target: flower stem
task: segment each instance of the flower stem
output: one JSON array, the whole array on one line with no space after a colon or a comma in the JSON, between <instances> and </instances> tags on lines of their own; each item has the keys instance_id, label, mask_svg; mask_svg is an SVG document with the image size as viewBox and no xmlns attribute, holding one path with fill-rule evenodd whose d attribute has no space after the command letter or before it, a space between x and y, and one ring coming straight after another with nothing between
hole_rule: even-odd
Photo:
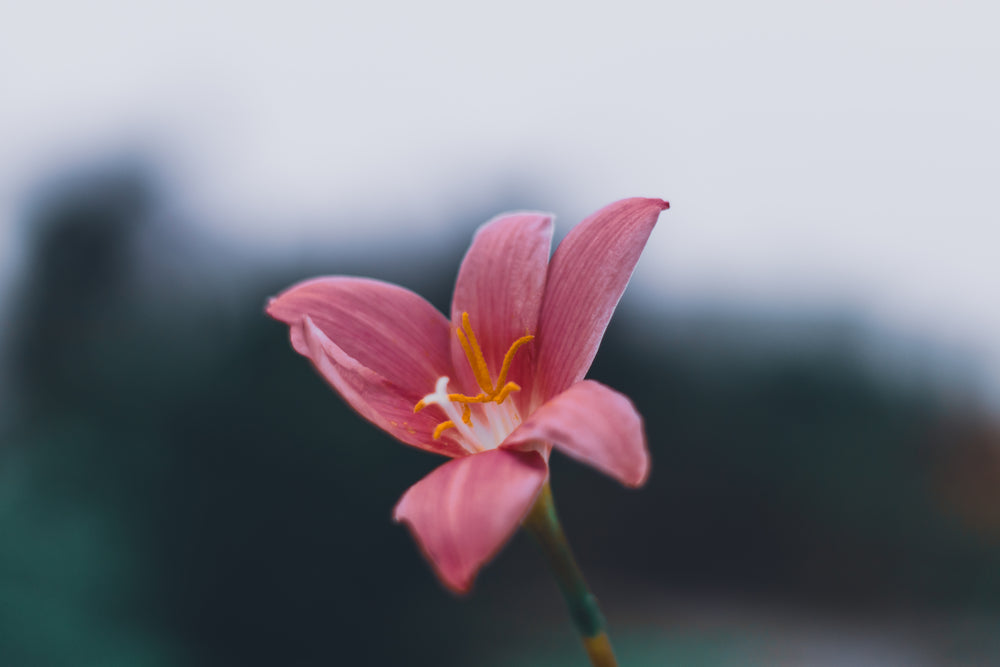
<instances>
[{"instance_id":1,"label":"flower stem","mask_svg":"<svg viewBox=\"0 0 1000 667\"><path fill-rule=\"evenodd\" d=\"M594 667L618 667L604 626L604 620L594 596L589 589L575 560L557 516L550 486L547 481L522 525L535 538L547 559L569 609L571 617Z\"/></svg>"}]
</instances>

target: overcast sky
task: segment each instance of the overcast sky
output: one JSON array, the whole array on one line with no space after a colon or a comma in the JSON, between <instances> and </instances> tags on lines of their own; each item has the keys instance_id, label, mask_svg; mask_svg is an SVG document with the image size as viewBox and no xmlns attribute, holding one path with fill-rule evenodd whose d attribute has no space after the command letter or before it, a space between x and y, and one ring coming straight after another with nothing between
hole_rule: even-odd
<instances>
[{"instance_id":1,"label":"overcast sky","mask_svg":"<svg viewBox=\"0 0 1000 667\"><path fill-rule=\"evenodd\" d=\"M995 194L1000 183L1000 14L991 2L617 2L614 9L585 9L587 3L241 2L10 2L0 10L0 237L6 277L16 263L14 221L27 193L50 169L133 148L155 153L187 207L240 243L289 248L349 231L333 223L352 210L366 220L417 221L431 233L448 233L427 223L497 193L500 179L532 185L553 200L524 202L558 212L561 232L600 205L631 194L666 197L674 204L655 234L639 275L642 291L661 290L668 299L850 307L888 329L928 338L980 358L1000 386L1000 225Z\"/></svg>"}]
</instances>

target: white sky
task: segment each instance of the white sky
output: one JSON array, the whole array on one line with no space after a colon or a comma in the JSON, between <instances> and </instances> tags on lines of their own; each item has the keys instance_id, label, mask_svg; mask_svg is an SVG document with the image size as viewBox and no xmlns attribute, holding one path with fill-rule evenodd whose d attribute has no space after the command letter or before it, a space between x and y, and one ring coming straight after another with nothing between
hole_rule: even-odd
<instances>
[{"instance_id":1,"label":"white sky","mask_svg":"<svg viewBox=\"0 0 1000 667\"><path fill-rule=\"evenodd\" d=\"M991 2L634 2L600 3L501 2L490 5L466 2L170 2L32 2L0 4L0 242L8 276L15 217L30 187L52 168L122 149L145 148L161 158L186 205L243 243L295 247L310 239L348 232L330 223L355 210L364 220L429 221L496 193L499 177L533 184L556 200L528 203L558 212L563 230L602 204L629 195L664 196L674 204L654 236L638 277L643 291L661 290L667 299L854 306L880 324L970 351L1000 387L1000 221L994 196L1000 184L1000 13Z\"/></svg>"}]
</instances>

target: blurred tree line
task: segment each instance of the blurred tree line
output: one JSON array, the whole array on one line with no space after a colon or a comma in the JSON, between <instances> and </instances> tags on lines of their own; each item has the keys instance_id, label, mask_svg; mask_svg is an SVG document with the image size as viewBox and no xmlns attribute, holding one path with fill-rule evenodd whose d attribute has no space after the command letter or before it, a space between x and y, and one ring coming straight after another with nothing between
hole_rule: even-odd
<instances>
[{"instance_id":1,"label":"blurred tree line","mask_svg":"<svg viewBox=\"0 0 1000 667\"><path fill-rule=\"evenodd\" d=\"M142 167L124 165L58 181L40 192L27 214L28 259L5 318L6 417L0 427L0 665L469 665L477 655L549 635L574 642L557 596L529 542L519 537L482 575L472 598L457 601L437 585L404 529L391 523L390 510L403 491L440 461L391 441L355 416L288 345L286 329L262 315L265 299L297 280L325 273L353 273L402 282L446 311L454 274L474 227L500 210L522 206L514 197L462 215L465 233L414 257L405 238L366 254L344 248L264 261L242 256L175 218L154 174ZM656 605L655 594L749 599L856 615L886 612L972 614L993 618L1000 612L1000 443L996 426L978 410L956 408L929 384L895 383L873 369L859 352L862 332L826 337L790 330L798 345L763 350L737 335L751 323L736 317L679 318L626 298L590 375L630 395L646 418L655 469L647 488L629 493L584 467L555 456L553 482L567 531L598 593L616 610ZM617 587L651 596L643 602L614 598ZM623 612L619 626L642 622Z\"/></svg>"}]
</instances>

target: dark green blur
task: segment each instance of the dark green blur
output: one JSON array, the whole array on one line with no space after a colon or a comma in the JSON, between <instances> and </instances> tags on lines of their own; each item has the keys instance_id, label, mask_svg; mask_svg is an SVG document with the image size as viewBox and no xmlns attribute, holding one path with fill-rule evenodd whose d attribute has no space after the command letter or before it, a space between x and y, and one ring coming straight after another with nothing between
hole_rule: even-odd
<instances>
[{"instance_id":1,"label":"dark green blur","mask_svg":"<svg viewBox=\"0 0 1000 667\"><path fill-rule=\"evenodd\" d=\"M151 170L125 164L58 181L41 189L26 213L27 255L4 318L4 404L0 416L0 666L223 666L583 664L574 631L535 545L519 535L482 574L472 595L458 600L438 585L404 529L389 519L397 497L441 460L392 441L354 415L288 345L286 328L262 315L265 299L297 280L325 273L352 273L401 282L446 310L457 265L476 225L502 210L548 205L512 194L455 215L455 237L409 251L420 231L401 223L398 238L361 247L339 244L291 257L251 258L198 231L199 221L183 219ZM995 423L980 410L952 400L931 381L900 382L865 361L866 333L836 317L807 326L760 323L748 316L669 314L665 304L641 303L627 294L590 375L630 395L646 418L654 471L646 488L631 492L556 453L551 480L566 533L603 608L621 664L770 664L753 658L798 631L788 617L827 627L893 632L946 662L1000 657L994 631L1000 608L1000 439ZM768 345L769 330L796 343Z\"/></svg>"}]
</instances>

